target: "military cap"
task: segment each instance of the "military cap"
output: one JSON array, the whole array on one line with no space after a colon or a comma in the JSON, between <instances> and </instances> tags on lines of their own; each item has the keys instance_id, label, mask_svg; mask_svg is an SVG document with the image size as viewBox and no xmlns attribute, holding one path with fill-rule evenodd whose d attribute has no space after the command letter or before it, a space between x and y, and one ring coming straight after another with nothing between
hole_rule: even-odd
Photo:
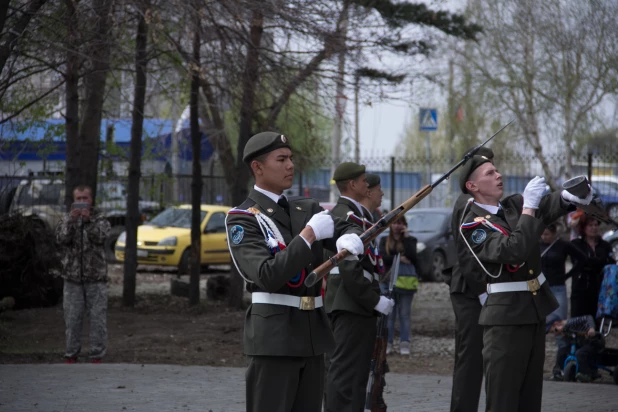
<instances>
[{"instance_id":1,"label":"military cap","mask_svg":"<svg viewBox=\"0 0 618 412\"><path fill-rule=\"evenodd\" d=\"M365 173L365 166L352 162L344 162L339 165L336 169L334 173L333 178L336 182L354 179Z\"/></svg>"},{"instance_id":2,"label":"military cap","mask_svg":"<svg viewBox=\"0 0 618 412\"><path fill-rule=\"evenodd\" d=\"M289 141L284 135L274 132L261 132L251 137L246 144L243 153L243 163L250 164L252 160L259 156L281 148L290 148Z\"/></svg>"},{"instance_id":3,"label":"military cap","mask_svg":"<svg viewBox=\"0 0 618 412\"><path fill-rule=\"evenodd\" d=\"M375 174L366 174L366 180L368 184L368 188L372 188L380 184L381 182L379 175Z\"/></svg>"},{"instance_id":4,"label":"military cap","mask_svg":"<svg viewBox=\"0 0 618 412\"><path fill-rule=\"evenodd\" d=\"M480 166L485 163L492 162L491 159L485 156L474 155L463 167L461 173L459 182L460 186L463 193L467 193L465 185L469 178L472 173Z\"/></svg>"},{"instance_id":5,"label":"military cap","mask_svg":"<svg viewBox=\"0 0 618 412\"><path fill-rule=\"evenodd\" d=\"M475 153L475 155L482 156L484 156L493 161L494 155L493 151L488 147L484 146L483 146ZM474 146L466 150L462 156L463 157L464 156L476 147L477 146Z\"/></svg>"}]
</instances>

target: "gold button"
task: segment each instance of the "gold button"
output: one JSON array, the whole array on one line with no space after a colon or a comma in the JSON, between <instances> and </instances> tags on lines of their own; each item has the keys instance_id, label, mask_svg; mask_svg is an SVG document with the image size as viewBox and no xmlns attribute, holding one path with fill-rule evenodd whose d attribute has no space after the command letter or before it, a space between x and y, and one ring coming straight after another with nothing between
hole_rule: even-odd
<instances>
[{"instance_id":1,"label":"gold button","mask_svg":"<svg viewBox=\"0 0 618 412\"><path fill-rule=\"evenodd\" d=\"M491 217L491 215L486 215L485 217L486 219L490 219Z\"/></svg>"},{"instance_id":2,"label":"gold button","mask_svg":"<svg viewBox=\"0 0 618 412\"><path fill-rule=\"evenodd\" d=\"M531 268L531 270L529 270L529 274L532 274L530 275L534 274L534 272Z\"/></svg>"},{"instance_id":3,"label":"gold button","mask_svg":"<svg viewBox=\"0 0 618 412\"><path fill-rule=\"evenodd\" d=\"M300 211L301 209L302 211L302 208L298 206L295 208Z\"/></svg>"},{"instance_id":4,"label":"gold button","mask_svg":"<svg viewBox=\"0 0 618 412\"><path fill-rule=\"evenodd\" d=\"M267 212L272 213L273 211L273 209L272 208L268 208L267 211Z\"/></svg>"}]
</instances>

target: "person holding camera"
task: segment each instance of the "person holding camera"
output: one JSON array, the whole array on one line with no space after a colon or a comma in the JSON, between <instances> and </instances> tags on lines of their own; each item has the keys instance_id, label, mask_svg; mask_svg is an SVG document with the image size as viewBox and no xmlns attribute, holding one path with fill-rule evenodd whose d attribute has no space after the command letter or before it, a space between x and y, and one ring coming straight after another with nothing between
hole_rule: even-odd
<instances>
[{"instance_id":1,"label":"person holding camera","mask_svg":"<svg viewBox=\"0 0 618 412\"><path fill-rule=\"evenodd\" d=\"M56 230L57 241L64 247L62 259L64 285L63 304L66 332L66 363L76 363L81 349L82 330L84 313L87 313L90 320L90 358L93 363L100 363L106 353L107 343L107 329L106 325L107 307L107 267L104 250L104 242L110 230L110 225L102 213L93 207L92 190L89 186L82 185L75 188L73 192L74 202L69 213L64 215Z\"/></svg>"}]
</instances>

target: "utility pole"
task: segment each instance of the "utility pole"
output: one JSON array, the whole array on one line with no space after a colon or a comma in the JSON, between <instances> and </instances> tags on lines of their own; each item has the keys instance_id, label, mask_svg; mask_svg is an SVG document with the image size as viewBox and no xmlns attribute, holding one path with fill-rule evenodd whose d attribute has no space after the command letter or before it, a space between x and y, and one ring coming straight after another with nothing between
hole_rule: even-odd
<instances>
[{"instance_id":1,"label":"utility pole","mask_svg":"<svg viewBox=\"0 0 618 412\"><path fill-rule=\"evenodd\" d=\"M331 143L331 179L335 170L341 161L340 151L341 143L343 118L345 111L345 103L347 99L344 94L345 84L345 65L346 53L345 48L339 53L338 64L338 69L336 83L336 91L335 118L333 136ZM345 44L345 40L347 35L348 23L348 17L349 13L347 9L341 23L341 30L342 44ZM330 198L330 202L335 203L337 196L337 189L335 185L331 183Z\"/></svg>"}]
</instances>

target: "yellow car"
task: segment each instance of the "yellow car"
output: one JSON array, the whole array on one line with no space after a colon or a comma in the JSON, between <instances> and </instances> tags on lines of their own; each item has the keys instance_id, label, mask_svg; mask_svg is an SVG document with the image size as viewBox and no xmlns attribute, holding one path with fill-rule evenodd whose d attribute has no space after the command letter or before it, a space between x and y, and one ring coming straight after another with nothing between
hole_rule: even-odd
<instances>
[{"instance_id":1,"label":"yellow car","mask_svg":"<svg viewBox=\"0 0 618 412\"><path fill-rule=\"evenodd\" d=\"M181 273L187 273L190 257L191 205L182 205L177 207L170 207L159 214L150 221L138 227L137 236L137 256L138 264L177 266ZM231 260L227 244L227 233L225 223L226 214L231 207L216 205L201 205L201 261L202 265L217 264L230 264ZM126 234L124 231L119 237L115 246L115 258L124 262Z\"/></svg>"}]
</instances>

